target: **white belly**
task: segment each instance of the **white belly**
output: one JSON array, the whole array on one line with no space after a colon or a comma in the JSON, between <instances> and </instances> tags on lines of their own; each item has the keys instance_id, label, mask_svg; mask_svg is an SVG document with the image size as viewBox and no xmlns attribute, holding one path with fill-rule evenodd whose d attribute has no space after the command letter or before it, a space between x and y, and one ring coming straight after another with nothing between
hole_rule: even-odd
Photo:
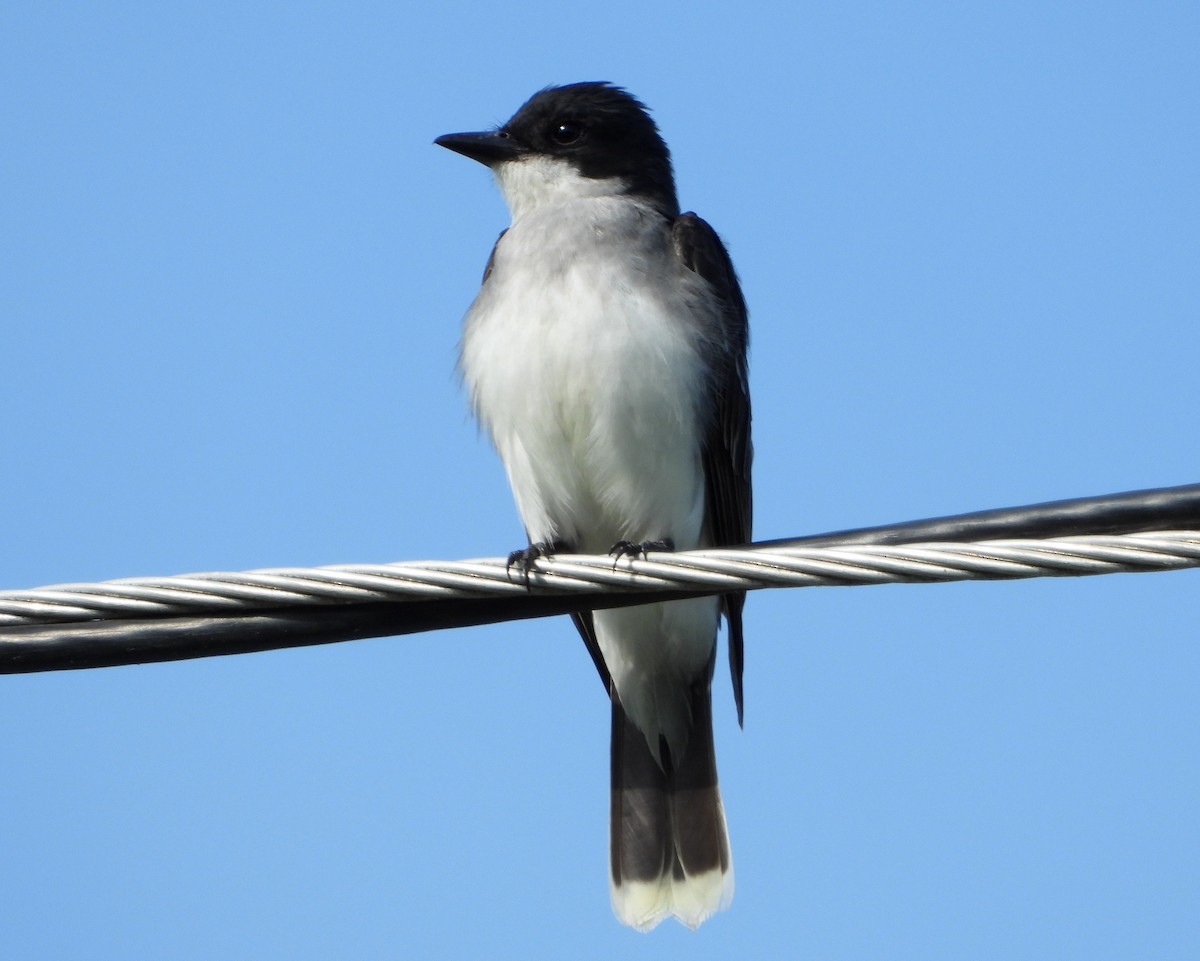
<instances>
[{"instance_id":1,"label":"white belly","mask_svg":"<svg viewBox=\"0 0 1200 961\"><path fill-rule=\"evenodd\" d=\"M589 201L576 217L525 217L511 228L498 246L493 274L468 315L462 345L461 367L474 407L503 459L522 520L531 541L565 541L576 551L604 554L615 542L672 539L679 550L701 546L705 497L699 404L706 391L702 333L711 318L687 318L702 298L698 279L676 262L661 223L642 217L611 224L604 219L609 208L604 201ZM719 601L705 599L595 613L600 647L627 711L644 731L662 731L673 744L685 739L689 720L681 701L687 681L704 668L714 645ZM568 253L599 237L602 257L583 260Z\"/></svg>"},{"instance_id":2,"label":"white belly","mask_svg":"<svg viewBox=\"0 0 1200 961\"><path fill-rule=\"evenodd\" d=\"M622 229L623 242L599 246L611 256L580 261L565 254L596 233L594 220L552 218L550 232L531 215L512 227L498 249L493 276L468 315L462 346L462 369L477 415L487 428L505 464L528 535L535 541L563 539L580 551L606 551L615 541L673 538L681 549L699 544L704 494L697 404L704 391L705 364L700 349L702 323L685 323L696 280L673 260L662 228ZM594 201L579 206L604 209L604 202Z\"/></svg>"}]
</instances>

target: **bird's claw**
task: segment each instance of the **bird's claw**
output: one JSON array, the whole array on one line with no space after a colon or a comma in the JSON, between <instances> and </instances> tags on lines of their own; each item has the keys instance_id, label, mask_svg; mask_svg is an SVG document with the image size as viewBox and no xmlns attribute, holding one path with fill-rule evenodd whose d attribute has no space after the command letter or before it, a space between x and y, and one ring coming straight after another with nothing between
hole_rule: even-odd
<instances>
[{"instance_id":1,"label":"bird's claw","mask_svg":"<svg viewBox=\"0 0 1200 961\"><path fill-rule=\"evenodd\" d=\"M614 556L614 570L621 558L628 557L632 559L645 558L649 551L674 551L675 547L674 542L671 538L662 538L662 539L637 542L622 540L613 545L609 552L610 556Z\"/></svg>"},{"instance_id":2,"label":"bird's claw","mask_svg":"<svg viewBox=\"0 0 1200 961\"><path fill-rule=\"evenodd\" d=\"M537 559L550 556L567 549L566 543L560 540L549 542L544 541L534 543L524 548L515 550L508 554L505 567L506 575L510 575L513 568L517 569L527 590L530 590L530 574L534 563Z\"/></svg>"}]
</instances>

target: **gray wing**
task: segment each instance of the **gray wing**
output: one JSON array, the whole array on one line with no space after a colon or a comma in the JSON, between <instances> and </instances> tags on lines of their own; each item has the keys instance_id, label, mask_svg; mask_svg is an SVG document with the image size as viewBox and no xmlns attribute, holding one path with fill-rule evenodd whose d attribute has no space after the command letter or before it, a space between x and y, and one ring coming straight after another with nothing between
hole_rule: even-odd
<instances>
[{"instance_id":1,"label":"gray wing","mask_svg":"<svg viewBox=\"0 0 1200 961\"><path fill-rule=\"evenodd\" d=\"M737 546L750 542L752 511L751 474L752 457L751 418L747 363L748 335L748 311L730 257L714 229L693 213L684 213L673 222L673 240L676 254L684 265L709 283L723 304L725 328L721 340L728 349L715 353L711 409L715 412L707 426L702 453L706 482L705 525L714 546ZM730 666L739 723L743 720L743 678L744 656L742 621L745 591L723 595L722 604L728 625Z\"/></svg>"}]
</instances>

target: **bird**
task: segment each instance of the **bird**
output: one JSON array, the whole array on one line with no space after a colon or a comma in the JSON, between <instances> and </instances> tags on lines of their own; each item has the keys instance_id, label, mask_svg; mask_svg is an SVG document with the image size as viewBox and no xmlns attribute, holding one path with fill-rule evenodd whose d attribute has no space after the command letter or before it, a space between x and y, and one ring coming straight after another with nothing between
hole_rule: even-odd
<instances>
[{"instance_id":1,"label":"bird","mask_svg":"<svg viewBox=\"0 0 1200 961\"><path fill-rule=\"evenodd\" d=\"M474 413L503 462L529 544L509 554L509 564L527 579L538 558L560 553L613 553L615 563L656 551L742 545L750 540L752 506L747 307L727 249L712 227L694 213L679 211L670 152L644 103L610 82L585 82L542 88L497 129L439 136L434 143L490 167L512 216L486 263L482 284L464 319L457 365ZM743 592L572 615L611 701L610 895L614 914L624 924L646 932L670 916L693 930L733 899L733 867L715 760L711 693L720 617L727 621L729 659L739 726L743 719Z\"/></svg>"}]
</instances>

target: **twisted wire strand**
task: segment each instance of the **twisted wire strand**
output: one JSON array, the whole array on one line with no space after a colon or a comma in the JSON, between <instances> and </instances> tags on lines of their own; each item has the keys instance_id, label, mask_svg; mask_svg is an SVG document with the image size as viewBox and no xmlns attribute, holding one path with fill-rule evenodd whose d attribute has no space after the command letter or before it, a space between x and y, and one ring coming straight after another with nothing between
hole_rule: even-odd
<instances>
[{"instance_id":1,"label":"twisted wire strand","mask_svg":"<svg viewBox=\"0 0 1200 961\"><path fill-rule=\"evenodd\" d=\"M1170 570L1200 566L1200 529L1056 537L822 547L797 544L651 554L644 559L614 559L608 556L560 554L537 560L526 576L497 558L449 562L428 561L263 570L122 579L98 583L57 585L34 589L0 591L0 628L208 615L218 617L247 612L334 605L504 597L687 591L708 593L776 588L986 580Z\"/></svg>"}]
</instances>

